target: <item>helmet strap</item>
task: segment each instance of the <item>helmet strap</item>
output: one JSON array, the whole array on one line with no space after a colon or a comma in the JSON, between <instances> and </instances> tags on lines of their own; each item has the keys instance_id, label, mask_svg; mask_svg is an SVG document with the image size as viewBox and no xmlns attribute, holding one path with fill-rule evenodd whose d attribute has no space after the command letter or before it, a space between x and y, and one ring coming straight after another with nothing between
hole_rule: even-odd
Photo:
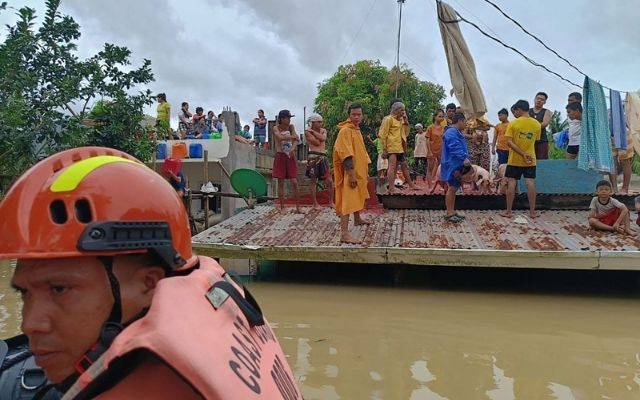
<instances>
[{"instance_id":1,"label":"helmet strap","mask_svg":"<svg viewBox=\"0 0 640 400\"><path fill-rule=\"evenodd\" d=\"M112 322L117 324L121 324L122 314L122 305L119 281L113 272L113 257L97 257L102 263L105 269L110 285L111 291L114 301L110 314L106 322Z\"/></svg>"}]
</instances>

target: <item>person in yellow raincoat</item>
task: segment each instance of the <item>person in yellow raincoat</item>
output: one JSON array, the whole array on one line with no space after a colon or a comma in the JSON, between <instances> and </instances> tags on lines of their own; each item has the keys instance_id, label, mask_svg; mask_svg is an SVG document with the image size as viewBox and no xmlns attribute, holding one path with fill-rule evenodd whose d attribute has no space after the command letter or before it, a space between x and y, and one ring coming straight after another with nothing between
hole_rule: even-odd
<instances>
[{"instance_id":1,"label":"person in yellow raincoat","mask_svg":"<svg viewBox=\"0 0 640 400\"><path fill-rule=\"evenodd\" d=\"M380 136L383 146L383 158L388 158L389 164L387 171L388 189L389 194L398 193L394 186L397 168L401 170L404 176L404 181L408 184L411 189L416 190L416 187L410 177L406 160L407 146L407 138L409 131L409 124L405 109L405 105L400 101L396 101L391 105L391 114L383 118L380 130Z\"/></svg>"},{"instance_id":2,"label":"person in yellow raincoat","mask_svg":"<svg viewBox=\"0 0 640 400\"><path fill-rule=\"evenodd\" d=\"M360 243L360 241L351 236L348 230L350 215L354 213L354 225L366 225L371 223L361 217L360 212L365 208L365 201L369 198L368 187L368 166L371 162L359 127L363 116L362 105L353 102L348 109L349 118L338 125L340 130L333 148L333 159L336 205L336 212L340 216L341 242L346 243Z\"/></svg>"}]
</instances>

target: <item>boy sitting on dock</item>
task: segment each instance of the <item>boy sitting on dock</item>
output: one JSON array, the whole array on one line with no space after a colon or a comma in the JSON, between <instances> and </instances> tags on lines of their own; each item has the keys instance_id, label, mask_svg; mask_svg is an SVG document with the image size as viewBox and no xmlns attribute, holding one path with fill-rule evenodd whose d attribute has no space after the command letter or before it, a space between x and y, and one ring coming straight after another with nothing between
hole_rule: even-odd
<instances>
[{"instance_id":1,"label":"boy sitting on dock","mask_svg":"<svg viewBox=\"0 0 640 400\"><path fill-rule=\"evenodd\" d=\"M597 196L592 199L589 209L589 213L588 220L590 228L597 230L616 232L622 234L626 233L632 235L635 233L631 230L630 221L630 215L629 211L625 205L616 199L611 197L612 191L612 187L610 181L602 180L596 184L596 192ZM636 203L636 210L639 204Z\"/></svg>"}]
</instances>

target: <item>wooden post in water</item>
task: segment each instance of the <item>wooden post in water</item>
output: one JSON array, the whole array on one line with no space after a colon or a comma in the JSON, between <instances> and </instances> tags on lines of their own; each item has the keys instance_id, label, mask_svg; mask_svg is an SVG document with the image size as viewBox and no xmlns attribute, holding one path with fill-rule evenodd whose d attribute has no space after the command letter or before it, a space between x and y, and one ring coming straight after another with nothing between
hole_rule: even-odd
<instances>
[{"instance_id":1,"label":"wooden post in water","mask_svg":"<svg viewBox=\"0 0 640 400\"><path fill-rule=\"evenodd\" d=\"M209 228L209 195L203 193L204 203L205 208L204 213L204 228L205 230ZM204 179L204 185L206 185L209 180L209 176L208 171L209 173L208 162L208 150L204 150L204 169L203 173Z\"/></svg>"}]
</instances>

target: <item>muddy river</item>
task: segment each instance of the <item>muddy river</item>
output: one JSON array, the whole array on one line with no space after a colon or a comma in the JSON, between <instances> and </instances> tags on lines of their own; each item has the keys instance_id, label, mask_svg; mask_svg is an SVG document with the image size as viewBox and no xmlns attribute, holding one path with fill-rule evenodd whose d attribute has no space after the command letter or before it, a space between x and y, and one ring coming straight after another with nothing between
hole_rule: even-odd
<instances>
[{"instance_id":1,"label":"muddy river","mask_svg":"<svg viewBox=\"0 0 640 400\"><path fill-rule=\"evenodd\" d=\"M275 329L306 399L453 399L494 399L640 399L640 291L637 284L637 275L625 273L603 274L575 271L498 271L413 269L398 275L379 266L336 266L324 267L285 266L267 281L254 282L249 285ZM12 335L19 331L19 298L7 287L12 268L4 262L0 267L0 338Z\"/></svg>"}]
</instances>

